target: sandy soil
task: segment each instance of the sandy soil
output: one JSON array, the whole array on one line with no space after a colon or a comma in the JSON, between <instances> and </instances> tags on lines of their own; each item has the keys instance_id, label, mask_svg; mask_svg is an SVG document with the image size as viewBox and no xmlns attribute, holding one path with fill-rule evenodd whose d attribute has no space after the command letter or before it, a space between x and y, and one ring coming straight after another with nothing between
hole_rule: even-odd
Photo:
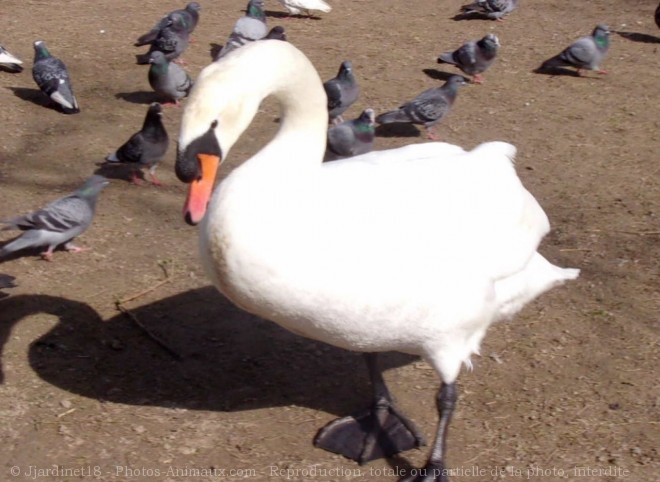
<instances>
[{"instance_id":1,"label":"sandy soil","mask_svg":"<svg viewBox=\"0 0 660 482\"><path fill-rule=\"evenodd\" d=\"M494 31L502 42L501 55L480 86L465 87L438 133L441 139L469 148L487 140L506 140L518 146L517 169L548 213L554 228L541 249L556 264L582 268L582 278L541 298L511 322L491 328L472 371L461 374L459 406L451 429L448 463L459 474L452 481L541 480L658 481L658 368L659 259L658 187L660 34L651 17L657 3L649 0L527 1L504 22L451 20L461 0L400 2L329 0L335 10L316 19L284 19L277 1L268 0L269 25L284 24L290 40L310 57L324 79L334 76L341 60L352 59L363 95L347 116L357 116L367 105L382 113L456 71L434 63L438 53ZM102 195L94 225L78 242L93 249L81 254L57 252L51 264L29 255L3 263L0 272L16 275L18 284L0 304L1 387L0 392L0 480L138 480L197 481L217 480L394 481L398 472L423 464L427 450L417 450L362 466L312 447L312 437L327 421L363 407L370 397L361 356L300 338L236 309L209 286L198 263L196 231L183 223L180 214L185 190L173 175L174 145L159 170L164 187L130 185L122 170ZM0 178L3 218L39 207L76 187L96 169L94 165L136 131L152 98L144 66L135 66L133 41L166 12L183 6L181 1L71 0L64 2L4 0L0 9L3 26L2 44L27 62L23 74L0 73ZM388 353L386 378L402 407L430 439L435 429L437 376L423 361ZM532 69L602 21L627 35L613 34L606 76L537 75ZM31 78L32 41L43 38L53 53L67 62L83 113L68 117L48 107ZM193 77L209 62L210 43L223 43L245 1L202 2L202 19L185 59ZM222 175L261 147L276 127L277 107L269 102L233 151ZM415 129L377 138L378 149L425 141ZM176 138L181 109L171 108L164 115L171 138ZM172 352L145 335L145 329L157 335ZM117 300L131 313L132 317L116 311Z\"/></svg>"}]
</instances>

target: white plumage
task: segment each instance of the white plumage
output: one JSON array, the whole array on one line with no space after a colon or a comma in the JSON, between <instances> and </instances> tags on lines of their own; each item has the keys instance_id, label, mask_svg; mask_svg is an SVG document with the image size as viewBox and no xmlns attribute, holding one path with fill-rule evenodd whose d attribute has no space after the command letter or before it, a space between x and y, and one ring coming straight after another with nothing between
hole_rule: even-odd
<instances>
[{"instance_id":1,"label":"white plumage","mask_svg":"<svg viewBox=\"0 0 660 482\"><path fill-rule=\"evenodd\" d=\"M487 327L496 320L513 315L530 300L560 282L577 277L579 270L558 268L545 260L536 250L550 223L534 197L523 187L513 168L514 146L499 141L483 144L470 151L445 143L418 144L322 164L327 115L321 80L309 61L296 48L284 42L264 41L238 50L201 73L185 108L181 130L179 163L185 163L191 144L219 120L214 130L223 158L252 119L262 99L272 94L284 105L280 131L266 147L231 173L214 192L200 228L201 256L214 285L242 309L273 321L298 334L348 349L369 352L395 350L424 356L436 368L444 384L452 384L471 353L476 352Z\"/></svg>"},{"instance_id":2,"label":"white plumage","mask_svg":"<svg viewBox=\"0 0 660 482\"><path fill-rule=\"evenodd\" d=\"M327 13L332 10L331 6L322 0L278 0L278 2L288 10L291 15L300 15L304 10L308 16L312 10L318 10Z\"/></svg>"}]
</instances>

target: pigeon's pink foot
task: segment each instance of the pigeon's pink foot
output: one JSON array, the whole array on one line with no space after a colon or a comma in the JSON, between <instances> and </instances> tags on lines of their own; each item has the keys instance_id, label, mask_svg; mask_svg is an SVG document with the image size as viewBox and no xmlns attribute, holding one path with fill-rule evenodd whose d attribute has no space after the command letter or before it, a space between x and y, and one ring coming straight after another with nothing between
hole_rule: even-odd
<instances>
[{"instance_id":1,"label":"pigeon's pink foot","mask_svg":"<svg viewBox=\"0 0 660 482\"><path fill-rule=\"evenodd\" d=\"M153 175L151 175L151 181L153 185L159 187L163 186L162 182Z\"/></svg>"},{"instance_id":2,"label":"pigeon's pink foot","mask_svg":"<svg viewBox=\"0 0 660 482\"><path fill-rule=\"evenodd\" d=\"M88 251L91 249L87 247L80 247L76 246L71 243L67 243L63 246L67 252L77 253L81 252Z\"/></svg>"},{"instance_id":3,"label":"pigeon's pink foot","mask_svg":"<svg viewBox=\"0 0 660 482\"><path fill-rule=\"evenodd\" d=\"M598 72L596 73L603 75L609 74L608 73L608 71L601 69L596 71Z\"/></svg>"},{"instance_id":4,"label":"pigeon's pink foot","mask_svg":"<svg viewBox=\"0 0 660 482\"><path fill-rule=\"evenodd\" d=\"M52 257L53 253L52 250L48 249L50 250L41 253L40 255L43 260L50 262L52 261Z\"/></svg>"},{"instance_id":5,"label":"pigeon's pink foot","mask_svg":"<svg viewBox=\"0 0 660 482\"><path fill-rule=\"evenodd\" d=\"M472 80L474 84L483 84L483 79L481 75L479 74L475 74Z\"/></svg>"},{"instance_id":6,"label":"pigeon's pink foot","mask_svg":"<svg viewBox=\"0 0 660 482\"><path fill-rule=\"evenodd\" d=\"M140 186L144 185L142 180L138 174L134 172L132 174L130 182L135 185Z\"/></svg>"},{"instance_id":7,"label":"pigeon's pink foot","mask_svg":"<svg viewBox=\"0 0 660 482\"><path fill-rule=\"evenodd\" d=\"M180 107L180 104L178 100L177 101L173 101L161 103L162 106L165 107Z\"/></svg>"},{"instance_id":8,"label":"pigeon's pink foot","mask_svg":"<svg viewBox=\"0 0 660 482\"><path fill-rule=\"evenodd\" d=\"M183 66L187 65L187 61L184 61L186 60L182 58L178 58L174 60L174 63L176 63Z\"/></svg>"},{"instance_id":9,"label":"pigeon's pink foot","mask_svg":"<svg viewBox=\"0 0 660 482\"><path fill-rule=\"evenodd\" d=\"M434 141L438 141L438 138L436 134L431 128L427 129L427 136L429 139Z\"/></svg>"}]
</instances>

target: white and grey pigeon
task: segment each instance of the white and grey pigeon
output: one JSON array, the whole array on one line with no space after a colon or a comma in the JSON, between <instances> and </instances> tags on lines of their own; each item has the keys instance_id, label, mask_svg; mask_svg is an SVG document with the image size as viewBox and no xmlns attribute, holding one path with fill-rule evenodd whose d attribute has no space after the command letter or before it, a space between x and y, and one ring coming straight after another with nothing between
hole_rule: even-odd
<instances>
[{"instance_id":1,"label":"white and grey pigeon","mask_svg":"<svg viewBox=\"0 0 660 482\"><path fill-rule=\"evenodd\" d=\"M360 90L359 86L355 78L351 61L345 60L340 66L337 76L327 81L323 84L328 100L328 109L330 121L334 124L343 122L342 114L354 103L356 102L359 96Z\"/></svg>"},{"instance_id":2,"label":"white and grey pigeon","mask_svg":"<svg viewBox=\"0 0 660 482\"><path fill-rule=\"evenodd\" d=\"M500 45L498 37L493 34L488 34L478 41L469 41L465 43L458 49L452 52L447 52L440 54L437 60L438 63L446 63L455 65L466 74L473 76L473 83L482 83L482 79L481 74L491 66L495 59Z\"/></svg>"},{"instance_id":3,"label":"white and grey pigeon","mask_svg":"<svg viewBox=\"0 0 660 482\"><path fill-rule=\"evenodd\" d=\"M269 33L267 26L263 0L249 0L246 9L246 14L237 20L227 41L215 60L223 57L232 51L248 43L259 40L264 39Z\"/></svg>"},{"instance_id":4,"label":"white and grey pigeon","mask_svg":"<svg viewBox=\"0 0 660 482\"><path fill-rule=\"evenodd\" d=\"M202 10L200 4L196 2L189 2L184 9L175 10L162 17L156 25L147 33L139 37L134 45L137 46L141 46L153 43L158 37L161 31L170 25L171 21L171 15L175 13L180 14L182 17L184 27L190 36L199 22L199 12Z\"/></svg>"},{"instance_id":5,"label":"white and grey pigeon","mask_svg":"<svg viewBox=\"0 0 660 482\"><path fill-rule=\"evenodd\" d=\"M155 51L150 54L149 62L151 65L148 74L148 79L150 84L154 91L166 98L167 102L163 105L179 105L179 99L186 97L189 93L193 85L192 79L184 69L175 63L169 62L164 54L159 51Z\"/></svg>"},{"instance_id":6,"label":"white and grey pigeon","mask_svg":"<svg viewBox=\"0 0 660 482\"><path fill-rule=\"evenodd\" d=\"M39 40L34 42L35 55L32 70L33 78L40 89L53 101L59 105L65 114L74 114L80 112L78 103L73 93L69 74L65 65L61 60L51 55L46 46L44 41Z\"/></svg>"},{"instance_id":7,"label":"white and grey pigeon","mask_svg":"<svg viewBox=\"0 0 660 482\"><path fill-rule=\"evenodd\" d=\"M398 109L380 115L375 119L379 124L398 123L404 123L421 124L426 128L428 137L435 140L436 138L433 127L441 121L449 112L455 100L459 86L467 84L465 80L462 76L456 75L452 75L443 86L429 89L420 94L412 100L401 105Z\"/></svg>"},{"instance_id":8,"label":"white and grey pigeon","mask_svg":"<svg viewBox=\"0 0 660 482\"><path fill-rule=\"evenodd\" d=\"M187 48L189 44L189 34L186 19L187 16L177 11L175 11L167 16L168 21L166 26L160 30L155 40L149 43L151 47L147 53L135 55L137 64L143 65L148 64L151 53L158 51L162 52L169 61L177 59Z\"/></svg>"},{"instance_id":9,"label":"white and grey pigeon","mask_svg":"<svg viewBox=\"0 0 660 482\"><path fill-rule=\"evenodd\" d=\"M472 3L461 7L461 12L457 17L466 17L474 15L484 16L490 19L502 21L504 17L514 11L518 6L518 0L478 0Z\"/></svg>"},{"instance_id":10,"label":"white and grey pigeon","mask_svg":"<svg viewBox=\"0 0 660 482\"><path fill-rule=\"evenodd\" d=\"M43 208L28 214L3 221L2 224L8 225L4 229L18 229L25 232L0 248L0 259L20 250L45 246L47 250L41 253L43 259L50 261L55 248L63 244L66 250L76 252L84 249L73 245L72 240L87 230L91 225L95 212L98 197L101 191L109 182L104 176L94 175L88 179L78 190L68 196L55 200Z\"/></svg>"},{"instance_id":11,"label":"white and grey pigeon","mask_svg":"<svg viewBox=\"0 0 660 482\"><path fill-rule=\"evenodd\" d=\"M577 74L581 76L581 70L585 69L590 70L594 70L601 74L606 74L607 71L600 69L600 65L604 59L608 50L610 41L610 31L608 25L600 24L595 27L591 35L579 39L555 56L545 61L536 71L540 73L547 72L559 67L571 66L577 68Z\"/></svg>"},{"instance_id":12,"label":"white and grey pigeon","mask_svg":"<svg viewBox=\"0 0 660 482\"><path fill-rule=\"evenodd\" d=\"M327 135L327 144L324 162L358 155L367 153L373 150L373 146L375 135L375 114L372 108L368 108L362 112L358 118L343 122L337 125L329 127Z\"/></svg>"},{"instance_id":13,"label":"white and grey pigeon","mask_svg":"<svg viewBox=\"0 0 660 482\"><path fill-rule=\"evenodd\" d=\"M311 11L316 10L328 13L333 9L329 4L322 0L278 0L281 5L287 9L290 15L301 15L304 11L307 17L311 17Z\"/></svg>"},{"instance_id":14,"label":"white and grey pigeon","mask_svg":"<svg viewBox=\"0 0 660 482\"><path fill-rule=\"evenodd\" d=\"M4 47L0 45L0 65L6 69L12 72L21 72L23 69L22 64L23 62L15 56L8 52Z\"/></svg>"},{"instance_id":15,"label":"white and grey pigeon","mask_svg":"<svg viewBox=\"0 0 660 482\"><path fill-rule=\"evenodd\" d=\"M147 168L154 185L162 185L155 175L155 170L167 151L169 143L169 138L162 121L162 106L158 103L152 103L147 112L141 130L132 135L116 152L106 157L107 164L126 164L135 167L131 179L134 184L139 184L138 180L142 175L141 168Z\"/></svg>"}]
</instances>

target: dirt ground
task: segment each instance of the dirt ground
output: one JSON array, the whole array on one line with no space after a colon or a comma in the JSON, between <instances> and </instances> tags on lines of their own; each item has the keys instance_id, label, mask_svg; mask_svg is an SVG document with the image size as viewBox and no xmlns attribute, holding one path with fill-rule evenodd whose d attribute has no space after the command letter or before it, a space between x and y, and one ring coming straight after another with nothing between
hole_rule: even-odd
<instances>
[{"instance_id":1,"label":"dirt ground","mask_svg":"<svg viewBox=\"0 0 660 482\"><path fill-rule=\"evenodd\" d=\"M658 2L650 0L528 0L504 22L451 20L462 0L361 1L329 0L335 9L317 19L285 19L277 1L266 0L269 25L283 24L290 40L310 57L324 80L334 76L342 59L351 59L363 94L346 116L350 118L369 106L382 113L439 82L455 69L435 64L438 53L494 31L503 46L483 85L463 87L452 112L438 129L440 139L470 148L486 140L506 140L518 146L517 169L527 187L544 206L554 226L541 251L557 265L582 268L579 280L543 296L510 322L491 327L472 370L461 374L459 405L451 429L447 463L457 474L452 481L557 480L646 482L660 479L658 363L659 263L659 93L660 33L651 16ZM0 302L0 441L0 480L207 481L214 480L395 481L396 474L425 463L426 448L363 466L311 446L316 431L333 418L357 410L370 400L362 357L301 338L237 310L209 285L198 262L196 230L184 224L180 213L186 190L173 175L175 148L173 143L159 171L164 187L131 185L124 170L109 173L115 178L101 196L94 226L78 240L92 250L78 254L57 252L50 264L30 254L1 264L0 272L16 276L19 286ZM3 0L0 10L4 30L0 43L26 62L21 74L0 73L0 153L1 219L34 209L70 191L97 169L95 165L139 128L152 95L144 66L135 65L133 41L166 12L183 6L184 1L72 0L65 1ZM437 418L434 396L440 382L425 362L398 354L386 354L386 378L402 409L432 438ZM615 31L604 67L610 75L538 75L531 70L593 27L606 22ZM82 113L68 117L48 107L31 78L32 41L43 38L53 53L67 63ZM210 43L223 43L244 6L245 0L205 1L195 40L184 56L193 77L210 61ZM232 152L222 175L261 147L276 129L277 107L267 101L257 119ZM426 140L414 128L376 138L378 150ZM163 116L171 138L176 140L181 109L169 108ZM131 315L117 311L118 299Z\"/></svg>"}]
</instances>

